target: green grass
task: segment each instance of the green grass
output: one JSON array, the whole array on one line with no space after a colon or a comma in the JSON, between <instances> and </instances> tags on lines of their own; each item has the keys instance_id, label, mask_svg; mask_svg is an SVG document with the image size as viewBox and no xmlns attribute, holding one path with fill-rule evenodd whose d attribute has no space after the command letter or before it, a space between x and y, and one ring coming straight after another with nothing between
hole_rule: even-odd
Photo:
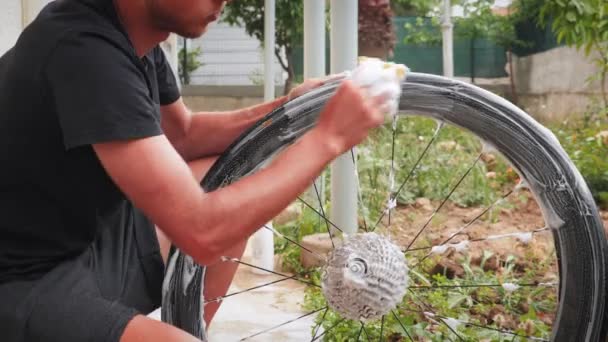
<instances>
[{"instance_id":1,"label":"green grass","mask_svg":"<svg viewBox=\"0 0 608 342\"><path fill-rule=\"evenodd\" d=\"M390 186L389 171L393 163L395 171L395 181L393 191L397 190L413 169L437 128L437 123L433 120L416 117L399 120L397 125L394 158L392 162L392 152L393 132L391 127L386 126L374 132L367 142L358 148L358 167L363 200L369 210L368 220L375 221L386 203L386 197ZM482 150L482 145L476 137L458 128L450 126L444 126L409 180L398 194L397 200L399 204L411 204L420 197L436 201L444 199L459 178L471 166ZM450 200L460 206L467 207L490 204L498 198L496 191L513 180L506 176L508 167L499 156L494 155L495 159L491 162L478 161L468 176L452 195ZM486 176L489 171L496 172L496 177L492 179Z\"/></svg>"},{"instance_id":2,"label":"green grass","mask_svg":"<svg viewBox=\"0 0 608 342\"><path fill-rule=\"evenodd\" d=\"M553 127L553 131L572 160L581 173L590 189L597 204L604 209L608 209L608 138L601 137L599 132L608 132L608 121L597 119L596 120L570 123Z\"/></svg>"},{"instance_id":3,"label":"green grass","mask_svg":"<svg viewBox=\"0 0 608 342\"><path fill-rule=\"evenodd\" d=\"M401 325L402 324L414 339L433 341L458 340L457 336L444 324L435 324L419 312L424 311L431 312L446 318L454 318L460 321L507 330L523 336L549 337L551 328L545 317L549 316L555 311L556 293L554 287L534 287L522 288L509 294L502 288L479 287L481 288L421 289L413 290L407 293L398 309L385 317L383 332L384 339L390 341L404 341L409 340ZM493 284L502 282L525 283L533 283L538 275L549 272L550 265L539 262L533 272L518 272L514 270L515 258L510 257L505 260L499 276L494 272L485 272L482 265L472 265L469 259L461 259L460 264L465 268L465 275L460 278L449 279L440 273L431 275L411 274L411 285L436 285ZM339 323L328 335L324 337L324 341L355 341L361 326L360 322L344 320L340 324L341 318L336 312L328 311L322 324L325 330ZM512 341L514 336L463 324L456 327L456 333L466 341ZM314 310L327 305L319 288L311 287L307 289L304 306L305 310ZM377 320L365 323L366 330L371 340L380 340L381 321ZM438 260L427 260L424 266L431 267ZM318 314L315 323L321 322L322 315Z\"/></svg>"},{"instance_id":4,"label":"green grass","mask_svg":"<svg viewBox=\"0 0 608 342\"><path fill-rule=\"evenodd\" d=\"M434 324L418 311L432 311L443 316L514 332L521 335L549 338L552 319L557 301L555 287L534 287L522 288L510 294L500 288L462 288L417 290L415 296L408 292L396 313L398 320L391 314L386 316L383 332L384 341L409 341L400 323L404 325L413 338L428 341L459 340L444 324ZM412 205L419 196L436 202L443 200L459 178L483 150L479 140L461 129L447 126L442 129L412 178L397 197L399 205ZM451 258L465 271L460 277L448 278L445 273L429 274L429 270L435 269L440 257L426 259L420 267L410 273L411 285L440 285L522 283L542 282L544 276L554 273L555 255L537 261L531 252L518 260L513 256L500 256L500 269L484 271L484 264L493 254L486 251L479 265L475 264L465 255ZM608 140L598 136L599 131L608 131L608 122L600 120L581 123L551 127L587 182L598 204L608 207ZM390 186L389 175L391 164L393 133L389 126L374 132L367 142L358 148L357 158L361 190L366 210L364 214L366 222L375 222L385 207ZM492 153L491 158L485 158L476 164L469 175L450 198L451 202L462 207L484 207L493 203L518 182L518 176L499 155ZM407 176L436 130L436 121L420 118L407 118L398 121L395 148L395 190ZM305 208L296 220L276 228L296 241L306 235L326 231L325 225L312 210ZM300 248L276 238L276 251L281 254L286 269L319 282L319 270L306 270L299 264ZM512 336L460 324L456 331L464 341L520 341ZM358 322L344 321L332 329L332 333L324 336L324 341L356 341L362 325ZM308 287L303 308L313 311L326 305L319 288ZM381 321L366 322L366 331L371 341L380 338ZM339 315L329 310L322 325L326 330L341 321ZM493 220L497 217L492 213L483 219ZM325 211L329 212L329 202L324 204ZM316 316L317 322L321 321L322 312Z\"/></svg>"}]
</instances>

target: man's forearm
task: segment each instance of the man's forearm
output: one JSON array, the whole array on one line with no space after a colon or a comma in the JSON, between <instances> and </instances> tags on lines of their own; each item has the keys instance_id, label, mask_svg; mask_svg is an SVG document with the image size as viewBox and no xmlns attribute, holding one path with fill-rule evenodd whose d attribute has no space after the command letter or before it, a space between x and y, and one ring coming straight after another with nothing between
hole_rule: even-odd
<instances>
[{"instance_id":1,"label":"man's forearm","mask_svg":"<svg viewBox=\"0 0 608 342\"><path fill-rule=\"evenodd\" d=\"M214 263L221 254L236 243L244 240L270 219L275 216L307 188L323 169L325 165L337 155L329 144L320 143L325 137L314 129L283 153L267 168L251 176L244 178L229 186L205 195L207 204L204 211L199 213L205 223L193 229L188 229L177 233L185 234L186 246L181 246L194 252L193 256L203 263ZM293 172L296 164L298 172Z\"/></svg>"},{"instance_id":2,"label":"man's forearm","mask_svg":"<svg viewBox=\"0 0 608 342\"><path fill-rule=\"evenodd\" d=\"M276 158L271 165L226 187L207 193L202 192L198 180L193 176L192 171L170 143L166 135L159 135L140 139L122 140L96 144L93 147L104 168L121 191L160 228L164 230L171 241L202 264L213 263L229 248L243 240L284 208L313 181L327 163L364 139L372 127L376 127L384 121L384 115L374 108L381 107L383 99L379 97L367 98L361 89L347 81L341 85L320 114L318 124ZM176 130L176 126L169 126Z\"/></svg>"},{"instance_id":3,"label":"man's forearm","mask_svg":"<svg viewBox=\"0 0 608 342\"><path fill-rule=\"evenodd\" d=\"M183 138L173 144L183 157L188 161L222 153L240 134L277 107L286 102L286 97L281 97L272 101L246 108L228 112L199 112L192 115L188 128Z\"/></svg>"}]
</instances>

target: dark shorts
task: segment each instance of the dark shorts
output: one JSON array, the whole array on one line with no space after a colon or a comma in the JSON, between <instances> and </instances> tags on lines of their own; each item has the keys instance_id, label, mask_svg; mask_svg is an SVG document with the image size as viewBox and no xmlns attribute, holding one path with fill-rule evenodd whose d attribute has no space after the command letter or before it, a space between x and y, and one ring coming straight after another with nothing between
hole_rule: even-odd
<instances>
[{"instance_id":1,"label":"dark shorts","mask_svg":"<svg viewBox=\"0 0 608 342\"><path fill-rule=\"evenodd\" d=\"M160 306L164 266L160 255L158 243L154 230L147 227L135 229L118 228L105 230L88 249L75 259L62 263L38 280L14 282L0 284L0 340L5 342L56 341L66 342L103 341L118 342L127 324L137 314L147 314Z\"/></svg>"}]
</instances>

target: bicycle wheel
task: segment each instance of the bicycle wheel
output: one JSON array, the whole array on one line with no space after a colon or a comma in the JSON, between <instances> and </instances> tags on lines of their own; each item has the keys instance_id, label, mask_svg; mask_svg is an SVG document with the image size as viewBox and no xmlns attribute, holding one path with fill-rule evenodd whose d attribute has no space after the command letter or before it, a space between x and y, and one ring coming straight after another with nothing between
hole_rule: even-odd
<instances>
[{"instance_id":1,"label":"bicycle wheel","mask_svg":"<svg viewBox=\"0 0 608 342\"><path fill-rule=\"evenodd\" d=\"M437 76L412 73L402 85L400 112L431 118L439 122L439 129L446 123L468 131L502 154L527 184L531 193L540 207L547 229L553 237L559 274L558 299L550 337L552 341L598 341L606 339L606 281L607 243L597 209L584 181L552 133L511 103L491 93L471 85ZM201 183L205 191L212 191L256 171L282 149L292 143L314 125L324 104L337 88L338 81L307 94L278 108L241 136L216 162ZM398 190L390 199L394 200L409 178L415 173L420 161L437 135L438 129ZM458 337L462 339L449 323L459 321L431 313L430 318L445 325ZM431 217L408 245L405 251L413 250L412 246L431 221ZM501 331L514 338L532 338L510 331ZM200 325L200 317L189 317L190 326ZM200 296L200 289L188 293L191 299ZM174 292L185 287L180 283L167 291ZM453 189L432 215L442 207L454 190ZM416 301L424 315L428 307ZM399 322L408 337L412 338L403 323ZM376 223L380 222L389 210L385 210ZM470 172L471 166L457 184ZM440 246L447 246L448 240L442 242ZM477 324L464 322L472 327Z\"/></svg>"}]
</instances>

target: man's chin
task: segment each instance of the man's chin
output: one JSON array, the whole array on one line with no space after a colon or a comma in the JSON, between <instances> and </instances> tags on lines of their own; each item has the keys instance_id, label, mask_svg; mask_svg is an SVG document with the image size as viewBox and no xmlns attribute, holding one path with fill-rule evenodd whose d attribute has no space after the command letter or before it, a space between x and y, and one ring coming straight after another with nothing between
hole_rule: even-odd
<instances>
[{"instance_id":1,"label":"man's chin","mask_svg":"<svg viewBox=\"0 0 608 342\"><path fill-rule=\"evenodd\" d=\"M205 26L200 26L198 27L179 30L175 30L174 32L180 36L191 39L199 38L201 36L205 33L206 33L208 28L207 25L203 25Z\"/></svg>"}]
</instances>

